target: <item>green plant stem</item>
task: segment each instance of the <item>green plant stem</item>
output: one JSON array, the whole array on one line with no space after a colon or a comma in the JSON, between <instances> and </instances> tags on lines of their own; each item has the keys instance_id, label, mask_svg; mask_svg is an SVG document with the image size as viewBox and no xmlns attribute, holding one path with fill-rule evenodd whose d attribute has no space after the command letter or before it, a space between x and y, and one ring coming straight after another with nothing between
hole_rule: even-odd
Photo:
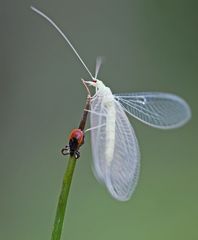
<instances>
[{"instance_id":1,"label":"green plant stem","mask_svg":"<svg viewBox=\"0 0 198 240\"><path fill-rule=\"evenodd\" d=\"M62 229L67 202L68 197L71 183L73 174L75 167L76 163L76 159L74 157L70 157L69 160L64 176L62 186L57 208L56 213L53 229L52 233L51 240L60 240L62 231Z\"/></svg>"}]
</instances>

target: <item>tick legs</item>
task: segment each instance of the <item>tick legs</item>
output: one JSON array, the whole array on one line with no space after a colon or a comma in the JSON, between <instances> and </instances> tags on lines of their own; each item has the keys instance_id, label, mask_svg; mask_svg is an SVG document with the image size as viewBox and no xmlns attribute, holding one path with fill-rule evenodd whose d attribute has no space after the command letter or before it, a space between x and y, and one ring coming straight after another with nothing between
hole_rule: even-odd
<instances>
[{"instance_id":1,"label":"tick legs","mask_svg":"<svg viewBox=\"0 0 198 240\"><path fill-rule=\"evenodd\" d=\"M75 159L78 159L80 156L80 152L78 150L72 151L71 151L69 146L67 145L66 144L65 148L62 149L61 152L64 156L67 155L74 156Z\"/></svg>"}]
</instances>

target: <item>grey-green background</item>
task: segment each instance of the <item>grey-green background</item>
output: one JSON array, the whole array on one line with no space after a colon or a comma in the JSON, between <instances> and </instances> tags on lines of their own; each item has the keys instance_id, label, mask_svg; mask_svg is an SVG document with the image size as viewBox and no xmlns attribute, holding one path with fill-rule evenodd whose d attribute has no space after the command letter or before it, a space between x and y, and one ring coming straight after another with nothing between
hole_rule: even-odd
<instances>
[{"instance_id":1,"label":"grey-green background","mask_svg":"<svg viewBox=\"0 0 198 240\"><path fill-rule=\"evenodd\" d=\"M198 1L126 0L120 1L116 0L54 1L22 1L0 0L0 15L0 120L0 240L46 240L50 238L57 200L67 160L60 154L60 150L67 142L67 137L71 129L77 127L85 101L86 93L80 81L81 77L89 79L88 75L71 50L55 30L44 20L29 9L30 5L34 5L52 17L69 37L93 73L96 56L101 55L107 58L98 76L115 92L158 91L175 93L187 100L192 109L193 119L182 128L169 131L158 130L149 127L130 117L131 123L135 129L141 149L141 173L137 188L132 198L125 203L115 201L95 179L91 170L92 158L90 144L90 134L86 134L86 143L81 150L81 158L78 162L72 184L64 226L63 239L75 240L79 239L148 240L175 240L198 239L198 161L197 136L198 112L197 108L198 32Z\"/></svg>"}]
</instances>

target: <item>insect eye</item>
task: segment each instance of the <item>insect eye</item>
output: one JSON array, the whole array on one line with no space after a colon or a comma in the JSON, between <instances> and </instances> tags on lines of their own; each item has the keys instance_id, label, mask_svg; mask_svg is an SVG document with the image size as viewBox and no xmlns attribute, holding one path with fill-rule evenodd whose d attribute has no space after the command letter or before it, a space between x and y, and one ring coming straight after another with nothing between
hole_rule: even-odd
<instances>
[{"instance_id":1,"label":"insect eye","mask_svg":"<svg viewBox=\"0 0 198 240\"><path fill-rule=\"evenodd\" d=\"M94 83L98 82L96 81L98 80L93 80Z\"/></svg>"}]
</instances>

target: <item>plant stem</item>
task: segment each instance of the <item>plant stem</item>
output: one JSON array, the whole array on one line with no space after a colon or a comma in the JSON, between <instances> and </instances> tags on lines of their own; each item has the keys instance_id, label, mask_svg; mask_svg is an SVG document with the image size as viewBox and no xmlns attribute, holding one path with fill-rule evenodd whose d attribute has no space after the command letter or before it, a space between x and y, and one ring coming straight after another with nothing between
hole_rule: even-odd
<instances>
[{"instance_id":1,"label":"plant stem","mask_svg":"<svg viewBox=\"0 0 198 240\"><path fill-rule=\"evenodd\" d=\"M64 176L61 191L59 198L58 204L56 212L56 216L55 219L52 233L51 238L51 240L60 240L61 236L62 229L67 202L68 197L71 183L73 174L75 167L76 163L76 159L75 158L70 156L69 159L69 160Z\"/></svg>"},{"instance_id":2,"label":"plant stem","mask_svg":"<svg viewBox=\"0 0 198 240\"><path fill-rule=\"evenodd\" d=\"M64 175L61 191L59 198L54 224L52 234L51 236L51 240L60 240L62 231L62 228L64 220L65 212L67 204L67 201L71 184L73 173L75 168L76 162L77 159L73 156L70 155L68 164ZM90 100L90 95L89 95L88 95L87 99L81 120L79 126L79 130L80 128L83 132L85 127L85 126L87 118L88 113L89 112L85 110L89 110ZM89 94L90 94L90 93L83 80L83 83L88 91ZM64 152L65 148L62 149L62 154L65 155ZM80 144L76 150L78 150L79 149L81 145Z\"/></svg>"}]
</instances>

